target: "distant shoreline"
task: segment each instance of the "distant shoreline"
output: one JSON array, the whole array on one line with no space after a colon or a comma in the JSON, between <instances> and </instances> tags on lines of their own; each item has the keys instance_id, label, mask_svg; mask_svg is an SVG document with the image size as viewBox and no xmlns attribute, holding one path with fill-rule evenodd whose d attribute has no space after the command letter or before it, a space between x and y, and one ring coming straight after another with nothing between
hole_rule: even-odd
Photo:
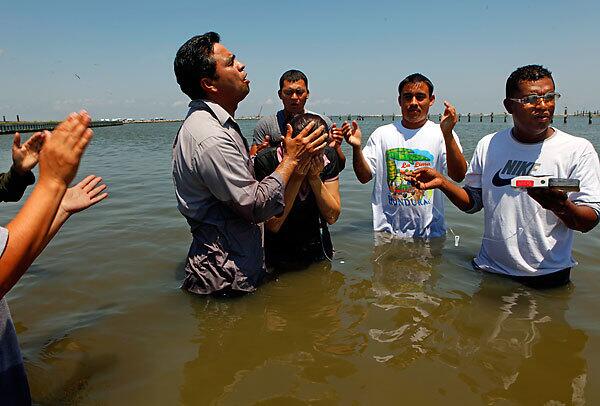
<instances>
[{"instance_id":1,"label":"distant shoreline","mask_svg":"<svg viewBox=\"0 0 600 406\"><path fill-rule=\"evenodd\" d=\"M0 122L0 134L12 134L16 132L26 133L45 130L52 130L60 121L19 121L17 122ZM92 122L90 127L99 127L114 126L132 124L180 123L184 121L183 117L182 119L104 119ZM399 119L402 115L390 114L382 114L378 115L370 114L334 114L327 116L332 118L347 119L382 118L390 118ZM461 113L459 117L464 118L470 117L474 122L479 118L485 118L489 120L492 116L497 119L501 119L505 117L505 112L495 113ZM236 118L238 120L258 120L266 116L244 116ZM583 118L589 118L589 113L584 114L578 113L566 115L567 119L576 117ZM558 119L565 118L565 114L555 114L553 118ZM600 117L600 114L592 113L591 117L596 119ZM440 116L439 112L438 114L430 114L432 119ZM511 115L506 114L507 117Z\"/></svg>"}]
</instances>

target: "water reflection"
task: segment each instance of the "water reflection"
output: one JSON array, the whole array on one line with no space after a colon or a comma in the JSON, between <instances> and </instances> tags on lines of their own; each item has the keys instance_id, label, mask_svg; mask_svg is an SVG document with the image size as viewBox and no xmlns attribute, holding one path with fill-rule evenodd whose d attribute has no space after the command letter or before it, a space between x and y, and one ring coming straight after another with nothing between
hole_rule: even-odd
<instances>
[{"instance_id":1,"label":"water reflection","mask_svg":"<svg viewBox=\"0 0 600 406\"><path fill-rule=\"evenodd\" d=\"M472 291L440 282L442 243L413 242L390 240L376 245L373 251L370 306L367 320L370 339L367 352L377 362L398 371L410 368L418 370L420 365L429 363L429 371L436 370L436 378L451 382L457 379L485 403L509 402L509 404L542 404L553 401L559 404L582 404L587 375L587 364L582 355L588 336L581 330L572 328L564 315L574 288L568 287L544 291L531 290L507 279L491 275L480 275L480 283Z\"/></svg>"},{"instance_id":2,"label":"water reflection","mask_svg":"<svg viewBox=\"0 0 600 406\"><path fill-rule=\"evenodd\" d=\"M355 353L366 343L366 336L355 333L343 313L340 288L345 285L342 273L332 271L327 263L321 263L301 272L288 273L261 288L258 293L234 299L222 299L190 297L190 304L198 321L197 345L198 357L184 365L184 381L180 391L180 401L184 404L206 404L211 402L230 404L252 404L256 402L281 402L314 400L335 401L335 396L328 384L331 379L344 377L354 373L356 366L339 355ZM293 303L289 300L293 293Z\"/></svg>"},{"instance_id":3,"label":"water reflection","mask_svg":"<svg viewBox=\"0 0 600 406\"><path fill-rule=\"evenodd\" d=\"M481 288L473 295L468 307L461 308L454 320L459 335L454 343L457 349L465 348L469 351L457 351L457 366L464 382L487 402L495 402L502 399L521 404L544 404L551 401L567 404L582 404L583 392L587 378L587 364L582 353L588 338L583 331L571 327L564 316L573 288L565 287L547 291L530 290L511 281L492 276L482 278Z\"/></svg>"}]
</instances>

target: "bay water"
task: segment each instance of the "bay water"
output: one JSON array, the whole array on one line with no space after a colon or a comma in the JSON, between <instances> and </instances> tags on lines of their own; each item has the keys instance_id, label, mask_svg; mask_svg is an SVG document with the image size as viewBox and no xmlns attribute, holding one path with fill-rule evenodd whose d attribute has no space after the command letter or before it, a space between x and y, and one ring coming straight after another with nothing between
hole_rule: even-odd
<instances>
[{"instance_id":1,"label":"bay water","mask_svg":"<svg viewBox=\"0 0 600 406\"><path fill-rule=\"evenodd\" d=\"M344 145L349 161L340 178L342 213L337 223L330 228L337 252L334 261L283 274L253 294L233 299L195 296L180 290L184 261L191 239L187 224L176 208L170 165L172 142L180 123L157 123L98 128L83 161L76 180L91 174L101 175L109 186L110 198L71 218L13 290L7 295L22 347L34 399L38 404L143 405L409 404L514 405L600 404L600 279L599 264L600 228L575 237L574 256L578 263L569 286L548 290L533 290L506 279L473 271L470 262L480 247L483 225L482 213L467 215L446 204L447 238L427 243L394 240L376 245L372 228L370 198L372 183L361 186L352 172L351 151ZM481 136L512 125L497 117L495 122L462 119L456 128L468 160ZM600 125L588 125L586 118L569 118L567 125L557 121L556 127L591 140L598 151L600 147ZM389 117L361 120L365 140L377 126L391 122ZM2 170L9 168L11 136L0 137ZM3 204L0 219L6 225L25 200ZM250 139L256 120L239 120L243 131ZM454 235L460 236L459 246L454 245Z\"/></svg>"}]
</instances>

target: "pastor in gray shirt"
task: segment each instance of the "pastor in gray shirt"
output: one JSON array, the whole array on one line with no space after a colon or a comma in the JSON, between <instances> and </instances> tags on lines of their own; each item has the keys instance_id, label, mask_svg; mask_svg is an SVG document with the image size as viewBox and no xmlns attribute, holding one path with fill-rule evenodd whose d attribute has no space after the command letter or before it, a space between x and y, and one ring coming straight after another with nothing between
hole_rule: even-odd
<instances>
[{"instance_id":1,"label":"pastor in gray shirt","mask_svg":"<svg viewBox=\"0 0 600 406\"><path fill-rule=\"evenodd\" d=\"M190 110L175 140L173 151L173 176L179 210L190 224L193 238L186 262L183 288L198 294L234 291L249 292L255 290L266 274L264 259L262 222L282 212L284 207L284 185L280 174L276 172L259 182L255 179L246 141L233 117L218 104L205 100L195 100L190 103Z\"/></svg>"}]
</instances>

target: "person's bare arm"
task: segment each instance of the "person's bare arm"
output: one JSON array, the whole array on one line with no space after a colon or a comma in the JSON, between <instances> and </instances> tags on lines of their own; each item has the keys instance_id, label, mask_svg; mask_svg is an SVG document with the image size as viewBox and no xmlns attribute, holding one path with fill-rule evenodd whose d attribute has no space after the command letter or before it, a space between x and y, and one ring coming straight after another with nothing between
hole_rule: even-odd
<instances>
[{"instance_id":1,"label":"person's bare arm","mask_svg":"<svg viewBox=\"0 0 600 406\"><path fill-rule=\"evenodd\" d=\"M342 130L347 143L352 147L353 155L353 168L356 176L359 181L364 184L368 182L372 179L372 175L371 170L362 152L361 140L362 136L361 130L356 121L352 121L351 125L346 122L342 125Z\"/></svg>"},{"instance_id":2,"label":"person's bare arm","mask_svg":"<svg viewBox=\"0 0 600 406\"><path fill-rule=\"evenodd\" d=\"M321 215L325 218L328 224L332 224L336 222L341 211L341 204L339 190L339 180L337 179L323 183L320 178L320 174L323 170L324 166L324 161L322 156L313 158L311 164L307 177L309 184L314 195Z\"/></svg>"},{"instance_id":3,"label":"person's bare arm","mask_svg":"<svg viewBox=\"0 0 600 406\"><path fill-rule=\"evenodd\" d=\"M467 164L463 154L456 142L453 135L453 129L457 122L458 118L455 108L448 102L444 100L445 110L440 123L440 127L445 141L446 151L447 173L450 178L457 182L461 182L465 176L467 168Z\"/></svg>"},{"instance_id":4,"label":"person's bare arm","mask_svg":"<svg viewBox=\"0 0 600 406\"><path fill-rule=\"evenodd\" d=\"M436 188L441 190L456 207L463 211L468 211L472 209L475 204L465 189L460 187L432 168L428 167L423 168L420 168L409 174L408 173L404 175L406 180L410 182L418 189L423 190L435 189Z\"/></svg>"},{"instance_id":5,"label":"person's bare arm","mask_svg":"<svg viewBox=\"0 0 600 406\"><path fill-rule=\"evenodd\" d=\"M330 139L329 146L335 150L337 154L338 158L338 166L340 171L344 169L346 164L346 157L342 150L341 145L344 138L343 132L341 128L338 128L336 123L333 123L330 132Z\"/></svg>"},{"instance_id":6,"label":"person's bare arm","mask_svg":"<svg viewBox=\"0 0 600 406\"><path fill-rule=\"evenodd\" d=\"M9 233L8 241L3 254L0 258L0 297L4 296L20 278L45 246L46 238L68 185L75 176L81 157L93 134L89 128L90 118L86 111L78 114L71 114L66 120L59 124L53 132L46 134L44 147L40 154L40 177L30 196L15 217L6 227Z\"/></svg>"},{"instance_id":7,"label":"person's bare arm","mask_svg":"<svg viewBox=\"0 0 600 406\"><path fill-rule=\"evenodd\" d=\"M598 223L598 219L596 211L590 207L583 205L578 205L569 200L567 194L562 190L550 188L529 188L526 192L544 208L553 212L568 228L579 231L584 232L590 231Z\"/></svg>"},{"instance_id":8,"label":"person's bare arm","mask_svg":"<svg viewBox=\"0 0 600 406\"><path fill-rule=\"evenodd\" d=\"M278 233L292 209L298 192L308 170L310 163L310 159L305 159L299 163L295 171L292 175L289 182L287 183L284 195L284 201L285 205L283 213L279 216L272 217L265 224L268 230L274 233Z\"/></svg>"},{"instance_id":9,"label":"person's bare arm","mask_svg":"<svg viewBox=\"0 0 600 406\"><path fill-rule=\"evenodd\" d=\"M48 244L66 221L74 214L84 210L92 206L108 197L108 193L105 192L107 186L104 184L97 186L103 179L94 175L89 175L76 185L67 189L62 199L59 207L45 240L44 247Z\"/></svg>"}]
</instances>

